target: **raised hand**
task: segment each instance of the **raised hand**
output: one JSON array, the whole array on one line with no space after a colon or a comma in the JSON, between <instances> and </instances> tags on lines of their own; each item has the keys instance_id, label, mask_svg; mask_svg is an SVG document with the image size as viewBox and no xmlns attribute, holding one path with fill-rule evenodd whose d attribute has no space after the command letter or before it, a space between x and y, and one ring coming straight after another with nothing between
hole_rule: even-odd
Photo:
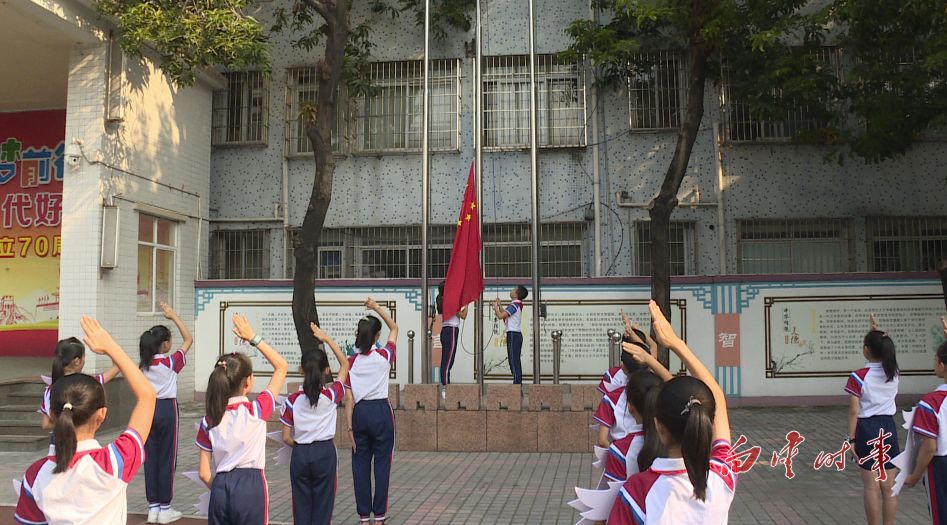
<instances>
[{"instance_id":1,"label":"raised hand","mask_svg":"<svg viewBox=\"0 0 947 525\"><path fill-rule=\"evenodd\" d=\"M364 303L365 307L370 310L378 312L379 306L375 300L370 297L367 297Z\"/></svg>"},{"instance_id":2,"label":"raised hand","mask_svg":"<svg viewBox=\"0 0 947 525\"><path fill-rule=\"evenodd\" d=\"M176 314L170 305L163 301L159 301L159 306L165 318L169 320L173 320L176 316Z\"/></svg>"},{"instance_id":3,"label":"raised hand","mask_svg":"<svg viewBox=\"0 0 947 525\"><path fill-rule=\"evenodd\" d=\"M944 337L947 338L947 317L942 316L941 318L942 328L943 326Z\"/></svg>"},{"instance_id":4,"label":"raised hand","mask_svg":"<svg viewBox=\"0 0 947 525\"><path fill-rule=\"evenodd\" d=\"M310 323L310 328L314 337L318 340L322 342L326 342L329 338L328 334L327 334L318 326L314 323Z\"/></svg>"},{"instance_id":5,"label":"raised hand","mask_svg":"<svg viewBox=\"0 0 947 525\"><path fill-rule=\"evenodd\" d=\"M234 324L233 333L238 337L246 341L252 340L255 334L246 317L235 313L232 318Z\"/></svg>"},{"instance_id":6,"label":"raised hand","mask_svg":"<svg viewBox=\"0 0 947 525\"><path fill-rule=\"evenodd\" d=\"M652 319L652 328L655 336L656 342L665 347L670 347L683 342L677 335L669 322L654 300L649 301L649 308Z\"/></svg>"},{"instance_id":7,"label":"raised hand","mask_svg":"<svg viewBox=\"0 0 947 525\"><path fill-rule=\"evenodd\" d=\"M106 354L108 350L114 350L120 348L109 333L94 319L84 315L79 322L84 333L84 343L93 352L100 355Z\"/></svg>"},{"instance_id":8,"label":"raised hand","mask_svg":"<svg viewBox=\"0 0 947 525\"><path fill-rule=\"evenodd\" d=\"M622 343L622 350L632 356L636 362L646 364L651 356L651 354L640 346L632 343Z\"/></svg>"},{"instance_id":9,"label":"raised hand","mask_svg":"<svg viewBox=\"0 0 947 525\"><path fill-rule=\"evenodd\" d=\"M870 331L880 331L878 323L873 313L870 313L869 318L869 327Z\"/></svg>"},{"instance_id":10,"label":"raised hand","mask_svg":"<svg viewBox=\"0 0 947 525\"><path fill-rule=\"evenodd\" d=\"M625 331L626 334L633 334L633 328L635 328L634 324L626 313L623 308L620 309L620 313L622 318Z\"/></svg>"}]
</instances>

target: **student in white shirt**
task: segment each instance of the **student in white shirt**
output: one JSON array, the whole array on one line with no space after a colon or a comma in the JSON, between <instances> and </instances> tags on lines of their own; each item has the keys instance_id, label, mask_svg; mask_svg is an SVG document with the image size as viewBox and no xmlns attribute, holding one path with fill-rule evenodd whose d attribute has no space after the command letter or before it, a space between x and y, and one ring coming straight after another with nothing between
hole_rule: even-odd
<instances>
[{"instance_id":1,"label":"student in white shirt","mask_svg":"<svg viewBox=\"0 0 947 525\"><path fill-rule=\"evenodd\" d=\"M305 380L299 391L289 395L282 409L280 420L283 425L282 438L287 445L293 447L290 469L294 523L298 525L329 525L332 517L337 483L337 457L334 439L337 422L337 408L345 396L344 385L348 378L349 366L348 360L336 342L312 322L310 327L315 338L329 346L340 364L337 380L328 385L324 385L324 377L332 375L326 353L321 350L308 351L302 355L300 372Z\"/></svg>"},{"instance_id":2,"label":"student in white shirt","mask_svg":"<svg viewBox=\"0 0 947 525\"><path fill-rule=\"evenodd\" d=\"M915 409L911 432L920 437L920 444L916 453L916 466L905 482L906 486L913 487L923 479L928 499L928 507L934 525L947 525L947 402L947 384L941 384L933 391L923 396ZM937 377L947 382L947 342L941 344L936 353L934 365L934 371ZM947 320L942 317L943 338L947 339ZM915 435L909 435L908 439L913 439Z\"/></svg>"},{"instance_id":3,"label":"student in white shirt","mask_svg":"<svg viewBox=\"0 0 947 525\"><path fill-rule=\"evenodd\" d=\"M729 509L733 499L737 476L725 462L730 452L730 426L724 393L712 375L677 335L657 305L652 300L649 305L657 342L675 352L694 376L674 377L659 389L656 407L655 428L667 454L655 459L649 469L630 477L620 491L608 521L609 525L645 524L722 525L728 522Z\"/></svg>"},{"instance_id":4,"label":"student in white shirt","mask_svg":"<svg viewBox=\"0 0 947 525\"><path fill-rule=\"evenodd\" d=\"M350 369L348 378L350 391L346 396L346 416L353 443L352 466L356 508L360 522L368 522L373 518L376 523L383 523L387 519L390 472L395 441L395 429L394 414L389 403L388 394L390 368L395 359L398 326L386 311L381 308L372 298L366 298L365 306L380 317L388 327L389 333L386 347L379 349L373 348L381 333L381 323L377 317L365 316L358 323L355 343L357 354L349 358ZM374 495L372 491L372 473L374 469Z\"/></svg>"},{"instance_id":5,"label":"student in white shirt","mask_svg":"<svg viewBox=\"0 0 947 525\"><path fill-rule=\"evenodd\" d=\"M894 523L897 512L897 498L891 490L898 470L891 464L884 465L889 474L885 481L876 481L875 462L872 458L873 448L868 442L879 437L880 430L891 434L883 443L890 447L889 454L892 459L900 453L897 428L894 417L897 410L895 400L898 392L899 374L894 343L888 333L879 330L875 319L872 314L869 319L870 329L863 342L863 355L869 361L865 367L851 373L844 389L851 397L848 421L849 442L854 444L855 453L859 459L870 458L859 464L863 485L863 497L866 516L869 524L877 524L884 520L885 525Z\"/></svg>"},{"instance_id":6,"label":"student in white shirt","mask_svg":"<svg viewBox=\"0 0 947 525\"><path fill-rule=\"evenodd\" d=\"M288 368L287 361L255 333L244 316L233 315L234 334L258 349L273 368L272 376L266 388L251 402L247 396L253 386L253 372L251 360L245 354L231 353L220 357L208 380L205 402L206 414L199 426L196 443L200 450L198 473L202 481L211 489L208 516L209 525L265 525L268 521L268 489L263 469L265 465L266 424L275 407L276 396L283 388Z\"/></svg>"},{"instance_id":7,"label":"student in white shirt","mask_svg":"<svg viewBox=\"0 0 947 525\"><path fill-rule=\"evenodd\" d=\"M193 339L189 331L168 303L159 302L164 317L175 324L182 338L181 347L171 355L171 332L165 325L157 325L141 334L139 344L141 369L154 388L158 397L150 436L145 443L146 459L144 464L146 495L149 506L147 523L168 524L181 518L182 514L171 507L177 452L178 422L177 389L177 378L187 362L187 353L192 345Z\"/></svg>"},{"instance_id":8,"label":"student in white shirt","mask_svg":"<svg viewBox=\"0 0 947 525\"><path fill-rule=\"evenodd\" d=\"M511 302L505 309L501 309L499 298L494 301L493 306L496 317L504 321L506 330L508 361L513 379L513 384L522 384L523 376L521 358L523 339L521 326L522 322L523 301L528 295L527 289L521 285L517 285L510 293Z\"/></svg>"},{"instance_id":9,"label":"student in white shirt","mask_svg":"<svg viewBox=\"0 0 947 525\"><path fill-rule=\"evenodd\" d=\"M85 347L81 341L73 336L61 340L57 343L51 369L50 384L46 386L38 413L43 415L41 426L45 431L53 428L53 422L50 416L49 406L51 385L64 376L82 372L85 362ZM119 372L118 366L113 366L105 373L94 376L99 383L104 385L116 377Z\"/></svg>"},{"instance_id":10,"label":"student in white shirt","mask_svg":"<svg viewBox=\"0 0 947 525\"><path fill-rule=\"evenodd\" d=\"M143 441L148 437L153 417L156 395L153 388L134 363L103 328L94 319L83 317L80 323L85 334L84 343L95 353L109 356L125 377L128 385L137 401L130 417L127 429L112 443L103 447L95 439L95 434L106 418L107 406L104 388L99 381L85 374L72 374L59 379L53 384L50 401L50 412L53 417L57 444L55 455L41 459L29 467L25 473L15 513L17 523L35 525L125 525L127 517L126 494L128 485L142 464L144 454Z\"/></svg>"},{"instance_id":11,"label":"student in white shirt","mask_svg":"<svg viewBox=\"0 0 947 525\"><path fill-rule=\"evenodd\" d=\"M449 318L443 319L440 334L440 338L442 353L440 372L440 383L445 386L450 384L450 373L454 363L460 334L460 321L466 319L468 312L468 308L465 304L456 314ZM443 296L445 283L441 283L438 287L438 295L435 300L436 310L437 314L443 314ZM429 326L433 325L433 318L432 316Z\"/></svg>"}]
</instances>

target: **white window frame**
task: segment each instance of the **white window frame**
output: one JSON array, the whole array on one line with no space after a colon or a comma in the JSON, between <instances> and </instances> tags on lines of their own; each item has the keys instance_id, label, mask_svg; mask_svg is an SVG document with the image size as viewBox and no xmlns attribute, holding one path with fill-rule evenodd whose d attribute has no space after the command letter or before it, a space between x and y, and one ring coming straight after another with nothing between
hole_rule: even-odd
<instances>
[{"instance_id":1,"label":"white window frame","mask_svg":"<svg viewBox=\"0 0 947 525\"><path fill-rule=\"evenodd\" d=\"M652 63L649 71L640 70L640 66L634 64L630 65L628 84L629 126L632 131L641 132L666 131L679 129L686 111L687 70L685 56L680 51L662 51L653 53L639 54L641 64ZM665 105L669 92L676 102ZM664 75L657 74L660 70ZM672 80L677 85L671 85Z\"/></svg>"},{"instance_id":2,"label":"white window frame","mask_svg":"<svg viewBox=\"0 0 947 525\"><path fill-rule=\"evenodd\" d=\"M261 71L250 71L228 72L223 74L227 79L227 88L213 93L213 146L224 146L263 145L268 144L270 92L269 78ZM256 113L260 114L258 122L250 122ZM230 125L235 116L240 124L236 126ZM239 107L235 108L230 105L237 98ZM237 138L230 138L235 130ZM239 89L239 93L234 94L233 89ZM254 101L259 101L259 106L255 105Z\"/></svg>"},{"instance_id":3,"label":"white window frame","mask_svg":"<svg viewBox=\"0 0 947 525\"><path fill-rule=\"evenodd\" d=\"M151 250L151 289L149 293L151 300L151 308L147 310L140 310L138 305L137 294L138 285L136 285L136 313L142 315L151 315L160 314L161 310L158 304L161 300L157 295L157 256L159 251L171 252L171 274L168 279L169 285L168 296L166 302L173 307L176 293L177 262L177 252L176 247L179 223L173 220L160 216L139 212L138 217L138 228L136 228L136 238L137 242L136 259L141 246ZM162 244L157 241L158 221L167 222L171 228L171 244ZM146 217L153 221L151 241L143 241L139 238L142 219ZM138 275L140 263L136 265L136 275Z\"/></svg>"},{"instance_id":4,"label":"white window frame","mask_svg":"<svg viewBox=\"0 0 947 525\"><path fill-rule=\"evenodd\" d=\"M697 258L697 237L696 233L697 225L696 221L670 221L671 228L679 227L683 228L684 261L683 259L684 273L680 274L672 272L671 276L688 276L697 275L698 269ZM650 220L645 219L633 222L634 228L635 252L634 263L636 276L651 275L650 271L646 272L643 268L645 266L642 254L641 246L646 243L641 238L641 228L644 224L648 225L650 234ZM653 267L653 258L650 258L650 250L647 263L649 267ZM647 241L648 246L654 241Z\"/></svg>"},{"instance_id":5,"label":"white window frame","mask_svg":"<svg viewBox=\"0 0 947 525\"><path fill-rule=\"evenodd\" d=\"M220 229L212 231L210 246L212 255L214 278L225 280L240 280L269 279L271 274L271 260L270 256L271 230L264 228L255 228L251 229ZM251 235L260 235L262 266L260 276L247 276L247 262L248 252L247 245ZM222 236L231 236L235 239L239 239L240 267L242 275L237 276L229 272L234 268L227 268L227 253L219 243L223 241Z\"/></svg>"},{"instance_id":6,"label":"white window frame","mask_svg":"<svg viewBox=\"0 0 947 525\"><path fill-rule=\"evenodd\" d=\"M536 55L537 121L537 145L543 148L560 148L583 147L587 146L587 112L585 75L580 63L562 63L556 54ZM484 56L483 93L484 148L489 151L518 150L530 147L529 90L529 61L527 55ZM557 117L577 111L581 119L580 125L556 127ZM574 92L575 99L574 106L554 107L554 98ZM555 89L552 85L560 82L567 82L574 85L574 90ZM577 140L567 140L574 130L579 130ZM503 107L505 99L514 101L509 107ZM513 127L502 127L511 121ZM560 133L567 137L554 139Z\"/></svg>"},{"instance_id":7,"label":"white window frame","mask_svg":"<svg viewBox=\"0 0 947 525\"><path fill-rule=\"evenodd\" d=\"M877 216L866 218L865 230L867 247L869 271L876 272L880 271L887 272L927 272L937 269L920 266L911 266L910 262L923 264L925 253L925 243L947 243L947 216ZM877 260L879 256L877 243L883 242L896 243L897 249L898 268L892 269L879 267ZM895 235L879 234L880 225L881 221L888 222L886 226L898 230ZM922 231L925 227L942 230L945 234L937 235L925 235Z\"/></svg>"},{"instance_id":8,"label":"white window frame","mask_svg":"<svg viewBox=\"0 0 947 525\"><path fill-rule=\"evenodd\" d=\"M852 231L850 218L814 218L810 219L740 219L736 220L737 234L737 260L738 274L761 274L784 273L794 274L811 273L842 273L854 271L854 262L852 246ZM826 268L818 269L814 272L803 272L797 265L799 246L833 243L839 245L842 252L834 261L842 269L836 270ZM772 261L786 261L789 266L788 271L770 272L749 272L747 266L750 261L745 255L747 243L757 246L771 245L775 247L788 247L788 259L762 259ZM775 233L769 234L755 232L751 234L746 233L750 226L765 227L772 229ZM825 234L829 228L835 228L838 233L834 236ZM783 236L779 237L776 232L781 229ZM749 234L760 238L747 238Z\"/></svg>"}]
</instances>

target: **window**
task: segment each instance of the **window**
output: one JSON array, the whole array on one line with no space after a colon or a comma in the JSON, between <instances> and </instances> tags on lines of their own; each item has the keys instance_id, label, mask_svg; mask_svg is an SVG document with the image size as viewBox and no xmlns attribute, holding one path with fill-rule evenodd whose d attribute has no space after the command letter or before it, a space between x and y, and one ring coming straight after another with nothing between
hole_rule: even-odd
<instances>
[{"instance_id":1,"label":"window","mask_svg":"<svg viewBox=\"0 0 947 525\"><path fill-rule=\"evenodd\" d=\"M679 222L671 221L670 226L669 243L671 276L696 275L696 242L694 232L694 223L688 222ZM651 225L650 221L638 221L635 226L637 238L636 263L638 275L651 275L652 271L651 245L652 241Z\"/></svg>"},{"instance_id":2,"label":"window","mask_svg":"<svg viewBox=\"0 0 947 525\"><path fill-rule=\"evenodd\" d=\"M342 230L323 229L317 252L319 262L316 279L339 279L345 277L343 273L343 257ZM285 278L290 279L294 278L295 268L295 248L300 228L293 228L288 231L286 243L286 273Z\"/></svg>"},{"instance_id":3,"label":"window","mask_svg":"<svg viewBox=\"0 0 947 525\"><path fill-rule=\"evenodd\" d=\"M947 260L947 217L868 217L866 221L866 236L868 241L869 263L871 271L936 271L943 260Z\"/></svg>"},{"instance_id":4,"label":"window","mask_svg":"<svg viewBox=\"0 0 947 525\"><path fill-rule=\"evenodd\" d=\"M140 214L139 218L138 241L137 309L138 313L153 313L161 311L158 302L163 301L173 305L175 277L175 222L166 219Z\"/></svg>"},{"instance_id":5,"label":"window","mask_svg":"<svg viewBox=\"0 0 947 525\"><path fill-rule=\"evenodd\" d=\"M484 224L483 229L484 257L484 269L487 277L528 277L532 275L531 266L531 226L527 224ZM547 223L540 226L540 269L542 277L583 277L583 240L585 229L585 223Z\"/></svg>"},{"instance_id":6,"label":"window","mask_svg":"<svg viewBox=\"0 0 947 525\"><path fill-rule=\"evenodd\" d=\"M742 220L737 221L738 235L738 272L745 274L794 273L836 273L854 270L850 247L850 222L846 219L832 219L828 219Z\"/></svg>"},{"instance_id":7,"label":"window","mask_svg":"<svg viewBox=\"0 0 947 525\"><path fill-rule=\"evenodd\" d=\"M731 141L786 141L805 133L818 131L828 126L829 122L825 118L820 108L797 104L790 110L780 115L762 116L759 111L752 111L747 101L739 100L732 94L729 79L729 72L725 70L724 81L721 92L724 106L723 117L726 130L726 138ZM812 53L812 58L827 67L836 76L840 75L841 52L838 48L824 47ZM780 93L774 93L775 98L779 98Z\"/></svg>"},{"instance_id":8,"label":"window","mask_svg":"<svg viewBox=\"0 0 947 525\"><path fill-rule=\"evenodd\" d=\"M647 130L676 129L680 127L683 113L686 88L686 71L684 58L678 52L661 52L639 55L631 67L629 82L630 126L634 130Z\"/></svg>"},{"instance_id":9,"label":"window","mask_svg":"<svg viewBox=\"0 0 947 525\"><path fill-rule=\"evenodd\" d=\"M483 91L484 95L484 143L486 147L495 149L508 148L524 148L530 146L530 93L529 56L514 56L484 57ZM586 142L585 91L584 79L577 64L561 62L556 55L537 55L536 60L537 106L537 142L540 147L557 147L584 146Z\"/></svg>"},{"instance_id":10,"label":"window","mask_svg":"<svg viewBox=\"0 0 947 525\"><path fill-rule=\"evenodd\" d=\"M421 278L421 228L417 225L397 227L356 227L324 230L319 249L319 279L350 278L370 279ZM487 277L530 277L530 228L529 224L484 224L484 264ZM542 225L541 270L544 277L577 277L583 275L583 247L584 223L550 223ZM445 279L450 261L456 225L431 225L429 232L429 276L433 279ZM292 276L292 267L288 260L288 277Z\"/></svg>"},{"instance_id":11,"label":"window","mask_svg":"<svg viewBox=\"0 0 947 525\"><path fill-rule=\"evenodd\" d=\"M269 278L269 230L219 230L212 233L211 244L211 276L218 279L262 279Z\"/></svg>"},{"instance_id":12,"label":"window","mask_svg":"<svg viewBox=\"0 0 947 525\"><path fill-rule=\"evenodd\" d=\"M267 144L268 126L269 83L262 72L254 71L225 73L227 80L227 89L214 92L213 103L213 145Z\"/></svg>"},{"instance_id":13,"label":"window","mask_svg":"<svg viewBox=\"0 0 947 525\"><path fill-rule=\"evenodd\" d=\"M422 61L372 63L370 67L371 94L351 99L348 128L358 130L350 147L352 152L420 151L422 147L424 69ZM429 146L432 151L458 149L459 118L460 64L458 60L432 60L430 66L430 125Z\"/></svg>"}]
</instances>

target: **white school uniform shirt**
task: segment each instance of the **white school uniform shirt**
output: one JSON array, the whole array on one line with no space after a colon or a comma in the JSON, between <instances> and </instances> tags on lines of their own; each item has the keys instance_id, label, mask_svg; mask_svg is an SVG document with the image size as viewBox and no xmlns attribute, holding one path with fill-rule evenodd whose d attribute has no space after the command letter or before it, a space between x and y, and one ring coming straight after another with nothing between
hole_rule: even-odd
<instances>
[{"instance_id":1,"label":"white school uniform shirt","mask_svg":"<svg viewBox=\"0 0 947 525\"><path fill-rule=\"evenodd\" d=\"M881 363L869 363L863 368L852 372L844 389L848 393L859 398L859 409L858 418L866 418L878 415L894 415L896 411L895 399L898 392L899 378L897 373L889 383Z\"/></svg>"},{"instance_id":2,"label":"white school uniform shirt","mask_svg":"<svg viewBox=\"0 0 947 525\"><path fill-rule=\"evenodd\" d=\"M627 398L625 394L625 387L620 387L603 396L601 401L594 415L594 419L602 425L610 428L609 435L612 441L615 441L625 437L633 429L640 425L639 423L627 408Z\"/></svg>"},{"instance_id":3,"label":"white school uniform shirt","mask_svg":"<svg viewBox=\"0 0 947 525\"><path fill-rule=\"evenodd\" d=\"M344 398L344 387L342 382L336 381L322 389L316 407L312 407L309 398L300 386L299 392L291 394L283 404L280 420L282 424L292 429L294 441L298 444L310 444L315 442L331 440L335 437L337 421L337 408Z\"/></svg>"},{"instance_id":4,"label":"white school uniform shirt","mask_svg":"<svg viewBox=\"0 0 947 525\"><path fill-rule=\"evenodd\" d=\"M713 444L705 500L701 501L693 497L693 487L689 480L683 458L657 458L649 469L629 478L620 491L608 521L608 525L726 525L736 486L737 476L725 462L731 448L729 441L718 440Z\"/></svg>"},{"instance_id":5,"label":"white school uniform shirt","mask_svg":"<svg viewBox=\"0 0 947 525\"><path fill-rule=\"evenodd\" d=\"M169 355L159 354L155 355L150 366L147 370L142 369L143 374L151 383L155 389L156 393L158 399L175 399L177 396L177 383L178 375L187 363L186 354L182 348Z\"/></svg>"},{"instance_id":6,"label":"white school uniform shirt","mask_svg":"<svg viewBox=\"0 0 947 525\"><path fill-rule=\"evenodd\" d=\"M237 468L265 469L266 423L275 408L275 396L268 390L263 390L252 403L246 396L233 397L228 400L228 405L219 424L212 428L208 428L207 417L202 419L197 433L196 443L199 448L212 453L217 473L229 472Z\"/></svg>"},{"instance_id":7,"label":"white school uniform shirt","mask_svg":"<svg viewBox=\"0 0 947 525\"><path fill-rule=\"evenodd\" d=\"M942 384L934 391L924 395L919 402L914 414L912 430L927 437L935 439L937 443L936 456L947 456L947 433L941 430L947 428L947 405L944 401L947 396L947 384Z\"/></svg>"},{"instance_id":8,"label":"white school uniform shirt","mask_svg":"<svg viewBox=\"0 0 947 525\"><path fill-rule=\"evenodd\" d=\"M460 327L460 320L459 316L455 315L451 317L443 320L442 323L443 326L454 327Z\"/></svg>"},{"instance_id":9,"label":"white school uniform shirt","mask_svg":"<svg viewBox=\"0 0 947 525\"><path fill-rule=\"evenodd\" d=\"M395 361L396 351L396 344L389 341L384 348L370 350L364 353L358 353L348 358L350 369L346 384L351 390L355 403L364 400L388 399L389 381L389 375L391 364Z\"/></svg>"},{"instance_id":10,"label":"white school uniform shirt","mask_svg":"<svg viewBox=\"0 0 947 525\"><path fill-rule=\"evenodd\" d=\"M603 395L615 390L618 388L627 386L628 378L621 366L616 366L606 370L599 384L598 389Z\"/></svg>"},{"instance_id":11,"label":"white school uniform shirt","mask_svg":"<svg viewBox=\"0 0 947 525\"><path fill-rule=\"evenodd\" d=\"M49 417L50 415L49 411L50 407L51 385L47 385L44 392L38 412ZM105 379L104 374L98 374L93 376L100 384L105 385Z\"/></svg>"},{"instance_id":12,"label":"white school uniform shirt","mask_svg":"<svg viewBox=\"0 0 947 525\"><path fill-rule=\"evenodd\" d=\"M521 332L521 323L523 306L523 302L517 299L512 301L506 308L505 311L510 315L505 320L507 332Z\"/></svg>"},{"instance_id":13,"label":"white school uniform shirt","mask_svg":"<svg viewBox=\"0 0 947 525\"><path fill-rule=\"evenodd\" d=\"M625 481L631 476L639 472L638 463L638 457L644 445L644 430L642 425L638 424L630 428L628 434L624 437L615 441L610 445L606 459L603 475L610 481Z\"/></svg>"},{"instance_id":14,"label":"white school uniform shirt","mask_svg":"<svg viewBox=\"0 0 947 525\"><path fill-rule=\"evenodd\" d=\"M67 471L54 474L55 457L48 457L34 463L26 470L14 517L18 523L33 525L41 524L58 525L125 525L127 516L126 489L144 461L143 443L137 432L128 428L112 443L103 447L94 439L77 442L77 451Z\"/></svg>"}]
</instances>

